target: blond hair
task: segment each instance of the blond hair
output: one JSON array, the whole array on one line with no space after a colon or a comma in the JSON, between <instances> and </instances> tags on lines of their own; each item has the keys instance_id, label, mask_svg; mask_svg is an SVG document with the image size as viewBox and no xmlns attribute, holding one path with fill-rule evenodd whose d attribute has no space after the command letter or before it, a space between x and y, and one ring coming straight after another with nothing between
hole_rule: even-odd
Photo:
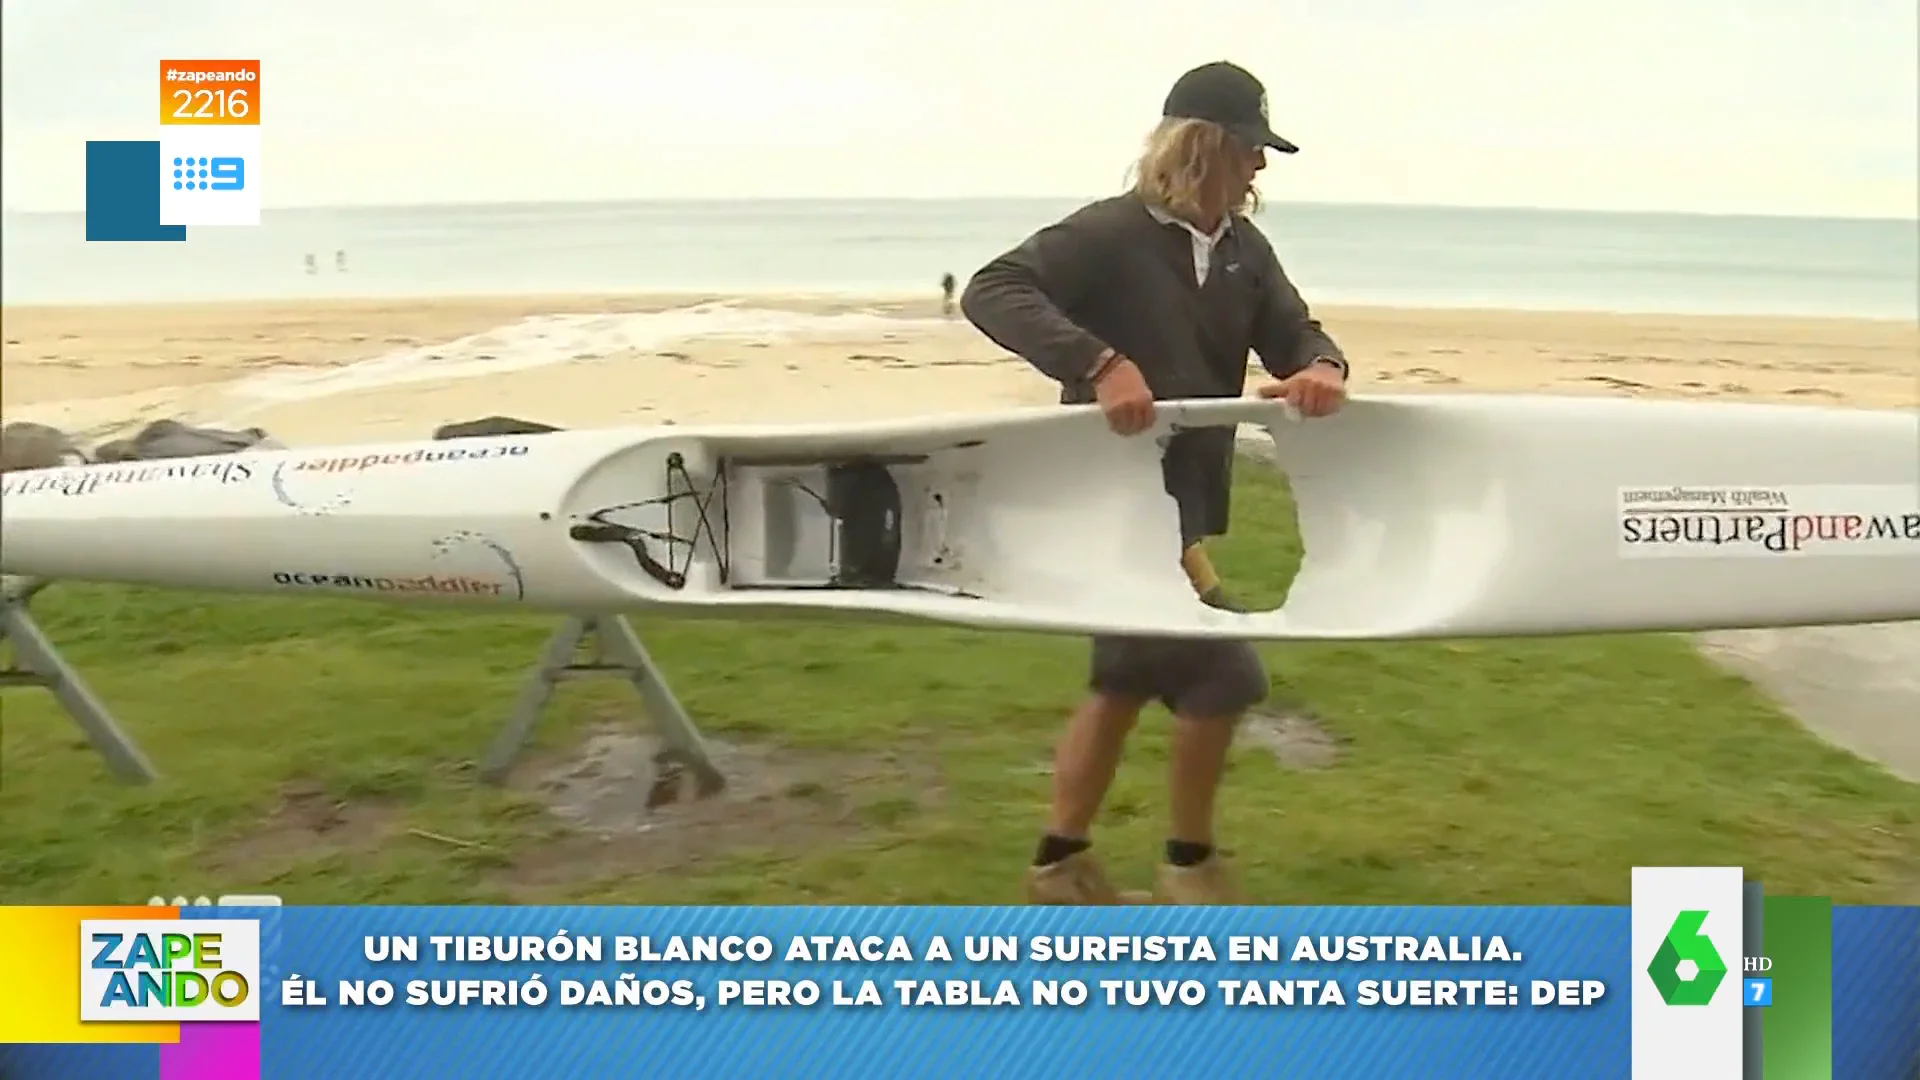
<instances>
[{"instance_id":1,"label":"blond hair","mask_svg":"<svg viewBox=\"0 0 1920 1080\"><path fill-rule=\"evenodd\" d=\"M1217 212L1254 213L1259 207L1258 191L1250 188L1240 206L1215 206L1225 185L1221 170L1235 167L1234 138L1224 127L1205 120L1171 117L1163 119L1150 133L1142 153L1132 169L1132 188L1144 201L1187 220L1202 220Z\"/></svg>"}]
</instances>

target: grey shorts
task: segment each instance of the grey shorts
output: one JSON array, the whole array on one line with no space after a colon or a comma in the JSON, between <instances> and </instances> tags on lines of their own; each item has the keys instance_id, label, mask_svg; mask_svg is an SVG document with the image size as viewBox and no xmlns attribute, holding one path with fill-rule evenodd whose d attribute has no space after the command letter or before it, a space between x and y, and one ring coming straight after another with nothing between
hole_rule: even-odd
<instances>
[{"instance_id":1,"label":"grey shorts","mask_svg":"<svg viewBox=\"0 0 1920 1080\"><path fill-rule=\"evenodd\" d=\"M1090 689L1105 696L1161 701L1171 712L1184 717L1231 719L1266 700L1269 692L1269 679L1259 655L1249 643L1236 641L1109 637L1095 637L1092 646Z\"/></svg>"}]
</instances>

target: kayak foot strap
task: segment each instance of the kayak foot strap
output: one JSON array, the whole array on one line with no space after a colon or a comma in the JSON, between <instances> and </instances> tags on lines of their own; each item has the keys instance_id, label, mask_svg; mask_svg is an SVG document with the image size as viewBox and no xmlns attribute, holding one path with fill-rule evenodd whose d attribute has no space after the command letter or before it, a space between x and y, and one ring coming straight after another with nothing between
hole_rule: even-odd
<instances>
[{"instance_id":1,"label":"kayak foot strap","mask_svg":"<svg viewBox=\"0 0 1920 1080\"><path fill-rule=\"evenodd\" d=\"M570 527L569 536L578 542L617 543L627 547L642 570L664 587L677 591L683 588L703 538L719 564L721 582L728 580L727 468L721 461L714 482L702 490L687 470L683 456L676 452L667 456L665 496L608 506L587 515L585 520ZM619 512L657 506L667 508L667 529L663 532L636 527L612 520L610 516ZM691 503L695 518L691 536L682 536L675 520L676 508L682 503ZM665 561L654 556L648 544L649 540L666 548ZM716 504L720 524L716 527L712 512Z\"/></svg>"}]
</instances>

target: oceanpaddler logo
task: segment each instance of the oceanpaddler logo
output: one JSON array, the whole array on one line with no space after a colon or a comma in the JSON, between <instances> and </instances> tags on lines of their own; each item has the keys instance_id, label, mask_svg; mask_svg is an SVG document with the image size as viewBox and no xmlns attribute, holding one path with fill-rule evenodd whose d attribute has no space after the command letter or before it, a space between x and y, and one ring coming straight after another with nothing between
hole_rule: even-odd
<instances>
[{"instance_id":1,"label":"oceanpaddler logo","mask_svg":"<svg viewBox=\"0 0 1920 1080\"><path fill-rule=\"evenodd\" d=\"M81 466L13 472L0 477L0 497L21 497L50 494L74 497L90 495L107 488L164 483L192 483L223 485L245 482L253 477L253 466L236 459Z\"/></svg>"},{"instance_id":2,"label":"oceanpaddler logo","mask_svg":"<svg viewBox=\"0 0 1920 1080\"><path fill-rule=\"evenodd\" d=\"M306 459L292 464L294 470L303 472L356 473L374 468L460 462L474 462L500 458L524 456L531 450L529 444L519 443L477 448L453 447L417 449L405 452L374 453Z\"/></svg>"},{"instance_id":3,"label":"oceanpaddler logo","mask_svg":"<svg viewBox=\"0 0 1920 1080\"><path fill-rule=\"evenodd\" d=\"M526 598L526 577L518 561L507 547L490 537L472 531L460 531L437 538L430 546L429 560L435 565L431 571L377 574L343 572L337 568L302 571L283 570L272 573L273 583L282 587L389 593L404 595L432 594L520 601Z\"/></svg>"},{"instance_id":4,"label":"oceanpaddler logo","mask_svg":"<svg viewBox=\"0 0 1920 1080\"><path fill-rule=\"evenodd\" d=\"M514 587L509 583L461 574L400 576L375 576L326 572L302 572L282 571L273 573L273 581L281 586L366 591L412 595L428 594L497 597L509 592Z\"/></svg>"},{"instance_id":5,"label":"oceanpaddler logo","mask_svg":"<svg viewBox=\"0 0 1920 1080\"><path fill-rule=\"evenodd\" d=\"M509 549L492 538L470 530L462 530L437 539L432 545L435 558L451 558L466 551L483 551L500 563L508 579L509 586L505 594L516 600L524 600L526 595L525 575L517 560Z\"/></svg>"},{"instance_id":6,"label":"oceanpaddler logo","mask_svg":"<svg viewBox=\"0 0 1920 1080\"><path fill-rule=\"evenodd\" d=\"M437 446L390 452L323 456L282 460L272 471L271 485L276 501L300 514L329 514L353 505L352 490L322 483L320 487L333 489L322 495L315 494L311 487L298 481L315 477L351 478L368 471L433 465L483 463L488 461L525 456L532 449L528 443L510 443L480 447Z\"/></svg>"}]
</instances>

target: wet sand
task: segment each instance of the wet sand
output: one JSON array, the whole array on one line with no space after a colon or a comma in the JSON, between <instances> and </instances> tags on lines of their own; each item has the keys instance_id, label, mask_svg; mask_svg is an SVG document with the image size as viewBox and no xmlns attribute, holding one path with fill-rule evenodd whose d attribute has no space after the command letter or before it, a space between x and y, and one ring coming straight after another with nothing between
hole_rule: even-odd
<instances>
[{"instance_id":1,"label":"wet sand","mask_svg":"<svg viewBox=\"0 0 1920 1080\"><path fill-rule=\"evenodd\" d=\"M512 411L558 424L865 417L1051 401L1053 386L959 320L946 320L927 302L819 297L714 298L702 307L684 297L537 298L224 304L104 308L6 308L0 417L37 420L84 431L164 416L264 426L294 443L412 436L452 417ZM1913 323L1859 320L1726 318L1351 308L1320 312L1355 362L1356 392L1530 391L1909 408L1920 406L1920 329Z\"/></svg>"}]
</instances>

